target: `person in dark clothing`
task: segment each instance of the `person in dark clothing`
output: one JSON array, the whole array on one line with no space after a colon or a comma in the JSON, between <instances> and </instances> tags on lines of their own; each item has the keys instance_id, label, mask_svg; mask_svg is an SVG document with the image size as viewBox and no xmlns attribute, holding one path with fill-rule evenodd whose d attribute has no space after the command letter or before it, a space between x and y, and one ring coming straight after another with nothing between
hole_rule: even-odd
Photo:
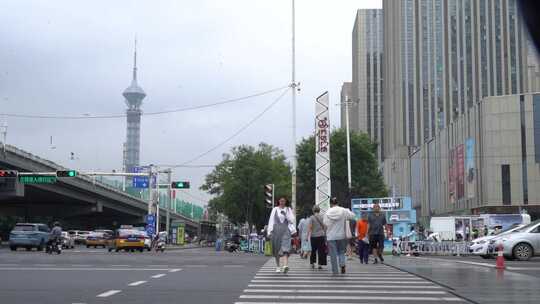
<instances>
[{"instance_id":1,"label":"person in dark clothing","mask_svg":"<svg viewBox=\"0 0 540 304\"><path fill-rule=\"evenodd\" d=\"M384 246L384 230L387 223L385 214L380 211L380 205L376 202L373 207L373 212L370 213L368 217L368 230L369 242L372 249L372 253L374 257L374 264L378 264L378 258L380 258L381 262L384 262L384 259L382 255Z\"/></svg>"},{"instance_id":2,"label":"person in dark clothing","mask_svg":"<svg viewBox=\"0 0 540 304\"><path fill-rule=\"evenodd\" d=\"M308 237L311 242L310 264L312 269L316 268L315 267L315 263L318 262L318 269L322 269L322 266L327 266L326 239L326 228L323 223L323 217L320 213L320 208L316 205L312 208L313 214L309 219L308 230Z\"/></svg>"}]
</instances>

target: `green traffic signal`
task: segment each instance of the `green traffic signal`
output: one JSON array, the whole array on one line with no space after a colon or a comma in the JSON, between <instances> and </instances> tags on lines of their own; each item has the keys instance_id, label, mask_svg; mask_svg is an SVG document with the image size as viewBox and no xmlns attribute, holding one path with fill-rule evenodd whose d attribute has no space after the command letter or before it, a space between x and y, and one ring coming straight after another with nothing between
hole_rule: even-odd
<instances>
[{"instance_id":1,"label":"green traffic signal","mask_svg":"<svg viewBox=\"0 0 540 304\"><path fill-rule=\"evenodd\" d=\"M74 177L78 176L78 172L74 170L64 170L60 171L57 171L56 173L57 177Z\"/></svg>"},{"instance_id":2,"label":"green traffic signal","mask_svg":"<svg viewBox=\"0 0 540 304\"><path fill-rule=\"evenodd\" d=\"M190 187L190 183L186 181L179 181L175 182L172 182L171 187L174 189L189 189Z\"/></svg>"}]
</instances>

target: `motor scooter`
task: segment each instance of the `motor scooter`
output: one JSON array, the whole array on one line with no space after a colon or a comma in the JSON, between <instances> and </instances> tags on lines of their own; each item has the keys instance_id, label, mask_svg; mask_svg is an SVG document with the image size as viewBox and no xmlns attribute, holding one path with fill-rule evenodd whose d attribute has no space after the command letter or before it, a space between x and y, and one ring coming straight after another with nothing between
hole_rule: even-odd
<instances>
[{"instance_id":1,"label":"motor scooter","mask_svg":"<svg viewBox=\"0 0 540 304\"><path fill-rule=\"evenodd\" d=\"M46 253L51 254L55 252L58 254L61 254L62 250L62 241L59 239L55 239L57 238L50 240L47 244L46 249Z\"/></svg>"}]
</instances>

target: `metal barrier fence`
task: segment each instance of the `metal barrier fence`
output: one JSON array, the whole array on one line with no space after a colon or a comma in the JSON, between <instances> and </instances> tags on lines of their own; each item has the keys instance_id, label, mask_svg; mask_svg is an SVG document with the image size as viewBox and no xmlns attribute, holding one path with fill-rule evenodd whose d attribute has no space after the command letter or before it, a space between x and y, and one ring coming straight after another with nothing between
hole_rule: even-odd
<instances>
[{"instance_id":1,"label":"metal barrier fence","mask_svg":"<svg viewBox=\"0 0 540 304\"><path fill-rule=\"evenodd\" d=\"M394 254L421 255L432 255L447 256L451 255L453 256L468 255L470 254L469 250L470 242L441 241L442 242L426 241L417 241L413 242L403 241L396 246L394 246L393 250Z\"/></svg>"}]
</instances>

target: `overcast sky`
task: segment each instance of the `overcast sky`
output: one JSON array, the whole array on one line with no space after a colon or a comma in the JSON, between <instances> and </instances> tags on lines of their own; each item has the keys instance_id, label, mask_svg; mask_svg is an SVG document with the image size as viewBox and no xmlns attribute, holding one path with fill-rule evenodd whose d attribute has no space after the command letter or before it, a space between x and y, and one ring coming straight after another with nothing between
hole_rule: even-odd
<instances>
[{"instance_id":1,"label":"overcast sky","mask_svg":"<svg viewBox=\"0 0 540 304\"><path fill-rule=\"evenodd\" d=\"M142 111L149 112L195 106L248 95L284 86L290 82L291 64L291 0L105 1L49 1L1 0L0 7L0 123L8 122L8 143L68 167L84 170L109 170L122 168L122 145L125 140L125 118L93 120L38 120L2 117L1 113L68 115L123 114L126 107L121 93L131 83L134 37L138 38L138 81L147 94ZM326 90L330 91L331 117L334 126L339 126L339 97L341 82L351 80L351 36L356 10L360 8L381 8L381 0L297 0L297 80L302 83L298 99L298 140L313 133L314 121L314 98ZM259 113L278 96L279 92L240 103L208 109L141 118L141 164L180 164L206 151L234 133ZM221 155L235 145L267 142L284 150L287 156L291 156L291 99L289 94L249 128L221 148L193 164L216 165L221 159ZM174 178L192 181L191 195L201 199L193 201L200 204L209 197L197 190L211 168L185 168L176 170ZM75 152L76 160L70 160L70 152Z\"/></svg>"}]
</instances>

